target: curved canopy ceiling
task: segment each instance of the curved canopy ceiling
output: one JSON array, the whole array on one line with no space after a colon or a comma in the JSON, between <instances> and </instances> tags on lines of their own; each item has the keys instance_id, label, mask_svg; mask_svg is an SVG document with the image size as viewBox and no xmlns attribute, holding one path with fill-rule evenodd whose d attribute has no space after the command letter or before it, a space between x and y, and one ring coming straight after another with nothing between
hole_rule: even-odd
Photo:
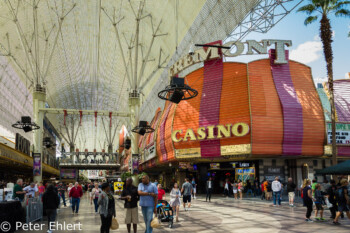
<instances>
[{"instance_id":1,"label":"curved canopy ceiling","mask_svg":"<svg viewBox=\"0 0 350 233\"><path fill-rule=\"evenodd\" d=\"M128 93L134 89L140 90L142 102L149 105L142 109L155 109L160 104L155 94L160 87L165 86L167 69L177 58L187 52L191 43L205 43L219 39L225 39L239 22L260 1L256 0L241 1L237 0L190 0L85 0L2 0L0 4L0 53L4 56L26 86L30 91L37 83L46 87L48 105L52 108L117 111L128 112ZM77 135L76 147L82 149L88 148L89 150L106 148L106 133L109 121L108 116L99 118L95 128L95 117L86 115L83 120L81 129ZM67 132L71 127L63 127L63 116L49 114L48 117L64 137L68 138ZM120 119L112 119L113 127L121 124ZM153 116L153 111L147 111L146 119ZM104 118L105 128L100 124ZM75 122L79 120L79 116L75 116Z\"/></svg>"}]
</instances>

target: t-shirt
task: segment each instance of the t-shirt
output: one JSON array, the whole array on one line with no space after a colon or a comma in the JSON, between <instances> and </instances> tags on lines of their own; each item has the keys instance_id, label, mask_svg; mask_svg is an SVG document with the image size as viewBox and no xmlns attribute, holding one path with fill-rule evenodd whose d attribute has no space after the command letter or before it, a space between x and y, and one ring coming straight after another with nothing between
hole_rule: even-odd
<instances>
[{"instance_id":1,"label":"t-shirt","mask_svg":"<svg viewBox=\"0 0 350 233\"><path fill-rule=\"evenodd\" d=\"M45 186L41 185L43 186L40 186L38 187L39 193L44 193L45 189Z\"/></svg>"},{"instance_id":2,"label":"t-shirt","mask_svg":"<svg viewBox=\"0 0 350 233\"><path fill-rule=\"evenodd\" d=\"M196 188L196 184L195 181L192 181L192 187L195 188Z\"/></svg>"},{"instance_id":3,"label":"t-shirt","mask_svg":"<svg viewBox=\"0 0 350 233\"><path fill-rule=\"evenodd\" d=\"M142 183L141 182L138 186L138 191L140 191L148 193L153 193L158 194L158 192L157 187L152 183L150 182L146 185ZM139 205L142 206L147 207L151 207L155 205L154 198L151 196L140 196L140 201Z\"/></svg>"},{"instance_id":4,"label":"t-shirt","mask_svg":"<svg viewBox=\"0 0 350 233\"><path fill-rule=\"evenodd\" d=\"M182 195L186 196L191 195L192 190L192 186L189 182L185 182L182 186L183 190L184 190L184 194Z\"/></svg>"},{"instance_id":5,"label":"t-shirt","mask_svg":"<svg viewBox=\"0 0 350 233\"><path fill-rule=\"evenodd\" d=\"M131 187L125 187L121 195L122 197L131 196L131 200L129 201L126 199L125 201L124 208L133 208L137 207L137 202L138 202L140 198L138 194L137 189L136 187L132 185Z\"/></svg>"},{"instance_id":6,"label":"t-shirt","mask_svg":"<svg viewBox=\"0 0 350 233\"><path fill-rule=\"evenodd\" d=\"M19 199L24 199L24 194L16 194L16 192L21 191L23 191L22 187L20 186L21 185L15 184L13 190L13 198L14 200L17 196Z\"/></svg>"},{"instance_id":7,"label":"t-shirt","mask_svg":"<svg viewBox=\"0 0 350 233\"><path fill-rule=\"evenodd\" d=\"M315 187L317 184L317 182L313 183L312 183L311 187L313 192L312 195L313 196L314 196L315 188Z\"/></svg>"},{"instance_id":8,"label":"t-shirt","mask_svg":"<svg viewBox=\"0 0 350 233\"><path fill-rule=\"evenodd\" d=\"M336 191L336 199L339 205L346 204L347 202L346 197L344 197L348 194L344 193L347 191L347 187L346 186L343 186L339 187ZM341 196L338 194L342 193L342 195Z\"/></svg>"},{"instance_id":9,"label":"t-shirt","mask_svg":"<svg viewBox=\"0 0 350 233\"><path fill-rule=\"evenodd\" d=\"M313 200L309 197L308 192L308 190L312 189L309 187L311 186L306 186L305 188L304 186L303 193L303 198L304 202L307 201L311 201Z\"/></svg>"},{"instance_id":10,"label":"t-shirt","mask_svg":"<svg viewBox=\"0 0 350 233\"><path fill-rule=\"evenodd\" d=\"M162 189L158 189L158 200L162 200L164 195L165 195L165 191Z\"/></svg>"},{"instance_id":11,"label":"t-shirt","mask_svg":"<svg viewBox=\"0 0 350 233\"><path fill-rule=\"evenodd\" d=\"M38 188L36 186L32 187L30 186L28 186L26 187L22 190L27 191L26 196L30 196L31 194L31 197L35 197L35 193L38 192Z\"/></svg>"},{"instance_id":12,"label":"t-shirt","mask_svg":"<svg viewBox=\"0 0 350 233\"><path fill-rule=\"evenodd\" d=\"M296 185L292 182L288 182L287 185L287 192L294 192L296 187Z\"/></svg>"}]
</instances>

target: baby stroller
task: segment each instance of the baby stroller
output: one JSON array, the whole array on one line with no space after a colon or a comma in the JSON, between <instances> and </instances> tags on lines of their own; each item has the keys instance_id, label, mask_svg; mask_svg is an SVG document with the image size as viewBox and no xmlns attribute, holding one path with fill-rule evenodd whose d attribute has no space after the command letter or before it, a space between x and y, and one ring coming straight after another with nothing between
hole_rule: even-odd
<instances>
[{"instance_id":1,"label":"baby stroller","mask_svg":"<svg viewBox=\"0 0 350 233\"><path fill-rule=\"evenodd\" d=\"M169 224L169 228L172 228L173 224L173 210L172 208L167 201L163 200L158 200L157 209L157 215L158 219L162 222L168 222Z\"/></svg>"}]
</instances>

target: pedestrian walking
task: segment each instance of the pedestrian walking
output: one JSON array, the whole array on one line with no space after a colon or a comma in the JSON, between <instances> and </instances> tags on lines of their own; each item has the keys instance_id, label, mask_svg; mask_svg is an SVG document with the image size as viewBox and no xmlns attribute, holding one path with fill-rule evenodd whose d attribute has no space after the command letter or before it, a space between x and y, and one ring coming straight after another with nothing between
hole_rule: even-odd
<instances>
[{"instance_id":1,"label":"pedestrian walking","mask_svg":"<svg viewBox=\"0 0 350 233\"><path fill-rule=\"evenodd\" d=\"M197 185L195 179L196 178L193 178L191 184L192 182L193 194L193 198L196 199L196 195Z\"/></svg>"},{"instance_id":2,"label":"pedestrian walking","mask_svg":"<svg viewBox=\"0 0 350 233\"><path fill-rule=\"evenodd\" d=\"M211 197L213 186L213 182L211 177L209 177L208 181L206 183L206 193L207 191L206 199L206 203L208 200L208 198L210 203L211 201Z\"/></svg>"},{"instance_id":3,"label":"pedestrian walking","mask_svg":"<svg viewBox=\"0 0 350 233\"><path fill-rule=\"evenodd\" d=\"M158 184L157 187L158 192L158 196L157 200L159 201L164 200L165 195L165 191L166 190L162 189L162 185L160 184Z\"/></svg>"},{"instance_id":4,"label":"pedestrian walking","mask_svg":"<svg viewBox=\"0 0 350 233\"><path fill-rule=\"evenodd\" d=\"M303 183L302 189L303 195L303 200L304 206L308 207L307 208L306 217L305 221L308 222L314 222L310 219L313 208L313 199L312 195L311 182L309 179L305 179Z\"/></svg>"},{"instance_id":5,"label":"pedestrian walking","mask_svg":"<svg viewBox=\"0 0 350 233\"><path fill-rule=\"evenodd\" d=\"M43 205L43 210L46 212L48 220L48 233L52 233L52 227L51 223L55 222L57 214L57 210L59 206L60 202L59 196L57 194L54 189L54 186L50 184L47 188L42 197Z\"/></svg>"},{"instance_id":6,"label":"pedestrian walking","mask_svg":"<svg viewBox=\"0 0 350 233\"><path fill-rule=\"evenodd\" d=\"M173 209L176 213L176 222L179 222L178 218L179 216L179 208L181 204L180 198L181 196L181 192L178 187L178 184L176 183L174 183L174 185L170 193L170 200L169 205L172 206Z\"/></svg>"},{"instance_id":7,"label":"pedestrian walking","mask_svg":"<svg viewBox=\"0 0 350 233\"><path fill-rule=\"evenodd\" d=\"M98 199L99 212L101 219L101 225L100 232L103 233L109 233L112 221L112 217L116 216L115 206L115 202L114 197L110 191L110 188L108 183L103 183L101 186L102 191Z\"/></svg>"},{"instance_id":8,"label":"pedestrian walking","mask_svg":"<svg viewBox=\"0 0 350 233\"><path fill-rule=\"evenodd\" d=\"M132 184L133 182L132 178L128 178L126 181L125 188L122 193L121 195L121 199L125 201L124 208L126 209L125 222L127 226L128 233L132 232L131 231L131 224L133 224L133 229L134 233L138 232L137 231L137 224L139 223L138 210L138 202L140 198L138 192L137 188Z\"/></svg>"},{"instance_id":9,"label":"pedestrian walking","mask_svg":"<svg viewBox=\"0 0 350 233\"><path fill-rule=\"evenodd\" d=\"M275 177L275 179L272 183L271 187L273 192L273 205L276 206L277 202L280 207L281 203L281 194L282 186L280 182L278 177Z\"/></svg>"},{"instance_id":10,"label":"pedestrian walking","mask_svg":"<svg viewBox=\"0 0 350 233\"><path fill-rule=\"evenodd\" d=\"M268 179L266 182L266 192L265 197L267 201L271 200L272 196L272 186L270 181Z\"/></svg>"},{"instance_id":11,"label":"pedestrian walking","mask_svg":"<svg viewBox=\"0 0 350 233\"><path fill-rule=\"evenodd\" d=\"M241 180L238 180L238 186L237 184L238 189L239 197L240 195L240 200L242 200L243 196L243 184Z\"/></svg>"},{"instance_id":12,"label":"pedestrian walking","mask_svg":"<svg viewBox=\"0 0 350 233\"><path fill-rule=\"evenodd\" d=\"M296 185L293 181L291 177L289 178L288 179L287 186L287 190L289 201L289 206L294 207L295 191Z\"/></svg>"},{"instance_id":13,"label":"pedestrian walking","mask_svg":"<svg viewBox=\"0 0 350 233\"><path fill-rule=\"evenodd\" d=\"M70 204L71 207L72 205L72 199L73 198L69 197L70 190L72 189L73 185L72 183L69 183L69 185L67 189L68 196Z\"/></svg>"},{"instance_id":14,"label":"pedestrian walking","mask_svg":"<svg viewBox=\"0 0 350 233\"><path fill-rule=\"evenodd\" d=\"M336 213L338 209L336 199L336 192L337 188L335 180L331 180L330 183L331 185L326 191L328 198L329 203L333 206L329 208L329 209L331 213L331 217L334 220L336 216Z\"/></svg>"},{"instance_id":15,"label":"pedestrian walking","mask_svg":"<svg viewBox=\"0 0 350 233\"><path fill-rule=\"evenodd\" d=\"M238 199L237 195L238 197L238 184L235 180L232 185L233 195L234 193L234 199Z\"/></svg>"},{"instance_id":16,"label":"pedestrian walking","mask_svg":"<svg viewBox=\"0 0 350 233\"><path fill-rule=\"evenodd\" d=\"M265 183L266 181L265 178L261 184L261 200L266 199L266 194Z\"/></svg>"},{"instance_id":17,"label":"pedestrian walking","mask_svg":"<svg viewBox=\"0 0 350 233\"><path fill-rule=\"evenodd\" d=\"M315 220L320 221L324 221L323 214L324 209L323 206L324 201L324 197L321 190L322 189L321 184L317 184L315 187L315 198L314 196L316 208L315 213ZM316 217L318 216L318 213L320 213L320 218Z\"/></svg>"},{"instance_id":18,"label":"pedestrian walking","mask_svg":"<svg viewBox=\"0 0 350 233\"><path fill-rule=\"evenodd\" d=\"M344 211L349 219L350 219L350 213L349 206L350 202L348 190L348 182L346 179L342 179L340 182L340 186L341 185L336 191L336 200L338 204L338 210L336 214L336 217L333 222L334 224L339 225L340 223L338 222L339 218Z\"/></svg>"},{"instance_id":19,"label":"pedestrian walking","mask_svg":"<svg viewBox=\"0 0 350 233\"><path fill-rule=\"evenodd\" d=\"M60 199L64 200L63 201L64 206L66 207L66 202L65 197L66 187L62 182L58 184L57 191L58 189Z\"/></svg>"},{"instance_id":20,"label":"pedestrian walking","mask_svg":"<svg viewBox=\"0 0 350 233\"><path fill-rule=\"evenodd\" d=\"M260 194L259 190L260 188L260 183L258 177L255 177L253 184L254 197L259 196Z\"/></svg>"},{"instance_id":21,"label":"pedestrian walking","mask_svg":"<svg viewBox=\"0 0 350 233\"><path fill-rule=\"evenodd\" d=\"M74 186L74 187L71 188L69 195L72 199L72 209L74 215L74 213L78 214L80 202L80 198L82 197L83 193L82 189L78 182L76 182Z\"/></svg>"},{"instance_id":22,"label":"pedestrian walking","mask_svg":"<svg viewBox=\"0 0 350 233\"><path fill-rule=\"evenodd\" d=\"M99 186L98 183L95 183L95 187L92 189L91 194L90 204L92 205L92 201L94 203L95 213L98 213L98 200L99 196L102 191L98 186Z\"/></svg>"},{"instance_id":23,"label":"pedestrian walking","mask_svg":"<svg viewBox=\"0 0 350 233\"><path fill-rule=\"evenodd\" d=\"M153 213L156 214L157 212L156 206L157 204L158 191L156 186L152 183L150 181L148 175L144 175L142 178L142 183L139 184L138 189L138 193L140 197L140 201L139 205L141 206L145 224L146 225L146 229L145 233L152 233L153 229L151 226L151 222L153 218Z\"/></svg>"},{"instance_id":24,"label":"pedestrian walking","mask_svg":"<svg viewBox=\"0 0 350 233\"><path fill-rule=\"evenodd\" d=\"M183 204L185 211L189 211L191 206L191 197L193 190L192 191L192 186L189 182L189 179L187 178L185 178L185 182L182 186L181 193L183 193ZM187 209L186 206L186 202L187 204Z\"/></svg>"},{"instance_id":25,"label":"pedestrian walking","mask_svg":"<svg viewBox=\"0 0 350 233\"><path fill-rule=\"evenodd\" d=\"M226 196L226 197L230 196L231 184L231 183L228 178L226 178L224 188L224 196Z\"/></svg>"}]
</instances>

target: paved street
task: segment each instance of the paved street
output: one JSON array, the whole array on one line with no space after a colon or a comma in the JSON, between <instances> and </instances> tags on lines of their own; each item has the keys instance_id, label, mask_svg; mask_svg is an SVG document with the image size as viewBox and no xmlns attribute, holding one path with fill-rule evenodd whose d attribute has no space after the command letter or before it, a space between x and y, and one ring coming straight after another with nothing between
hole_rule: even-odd
<instances>
[{"instance_id":1,"label":"paved street","mask_svg":"<svg viewBox=\"0 0 350 233\"><path fill-rule=\"evenodd\" d=\"M325 210L325 218L329 221L320 223L321 222L308 223L304 222L306 208L301 206L300 204L296 207L290 208L287 203L282 203L282 207L273 207L270 202L261 201L258 199L246 199L241 201L230 198L224 198L220 196L215 196L211 203L205 202L205 198L201 197L193 201L193 206L189 212L185 212L182 207L180 211L180 223L174 223L174 227L170 230L165 223L162 228L154 230L154 232L195 232L208 233L233 232L237 233L292 232L298 233L301 232L333 232L331 233L349 232L350 226L350 220L346 219L341 220L342 226L334 226L329 219L329 211ZM60 223L77 223L81 222L83 232L91 233L99 232L100 222L100 216L93 213L93 206L90 206L85 196L81 203L81 209L78 215L73 216L70 208L64 208L59 211L57 221ZM126 227L123 223L124 215L123 202L117 200L117 217L120 224L120 229L113 232L127 232ZM144 232L144 224L140 211L140 216L139 232ZM44 229L36 232L47 232ZM55 231L58 232L68 232L66 231ZM80 232L78 230L70 232Z\"/></svg>"}]
</instances>

